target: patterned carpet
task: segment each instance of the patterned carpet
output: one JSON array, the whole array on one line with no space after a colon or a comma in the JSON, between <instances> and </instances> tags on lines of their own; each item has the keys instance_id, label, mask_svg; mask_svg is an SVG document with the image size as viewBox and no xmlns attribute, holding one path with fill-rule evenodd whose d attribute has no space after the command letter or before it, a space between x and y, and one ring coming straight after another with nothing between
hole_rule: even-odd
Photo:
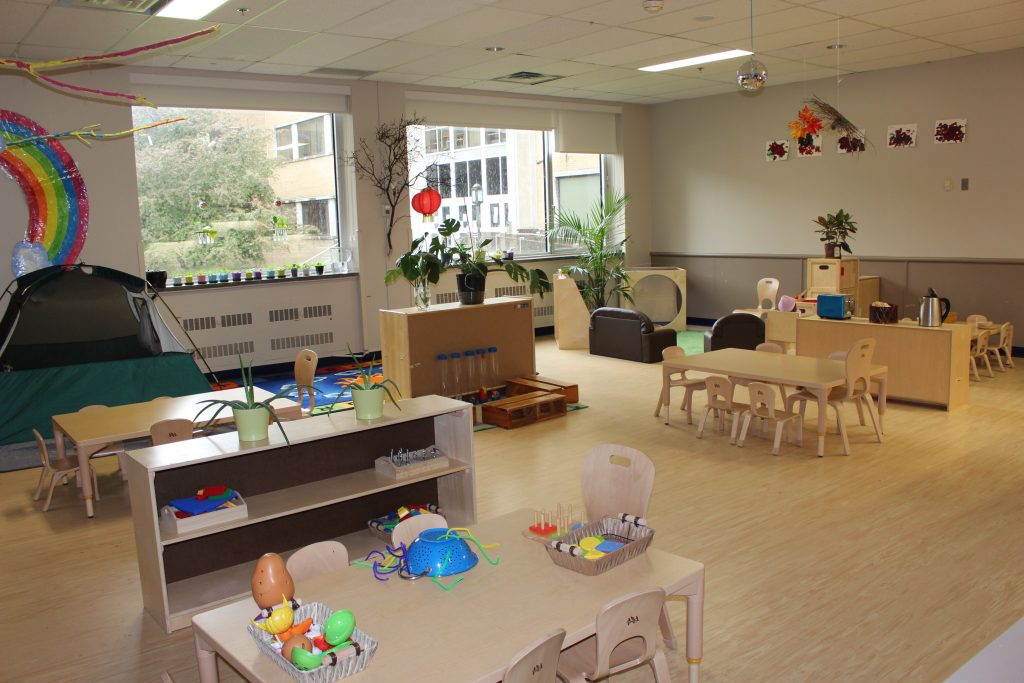
<instances>
[{"instance_id":1,"label":"patterned carpet","mask_svg":"<svg viewBox=\"0 0 1024 683\"><path fill-rule=\"evenodd\" d=\"M359 372L354 364L334 366L317 369L313 384L316 394L314 414L352 409L350 384L358 378ZM283 390L287 386L295 383L294 376L289 373L284 375L264 376L257 375L254 379L254 385L275 394ZM381 365L373 365L370 371L376 382L383 379ZM304 397L303 406L308 408L309 400ZM296 396L293 391L290 396ZM333 402L333 410L330 409Z\"/></svg>"}]
</instances>

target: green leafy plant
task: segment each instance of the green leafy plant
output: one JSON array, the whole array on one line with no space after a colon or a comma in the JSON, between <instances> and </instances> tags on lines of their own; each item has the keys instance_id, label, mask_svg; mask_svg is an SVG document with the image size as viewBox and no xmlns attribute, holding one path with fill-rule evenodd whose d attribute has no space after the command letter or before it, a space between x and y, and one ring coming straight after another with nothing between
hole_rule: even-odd
<instances>
[{"instance_id":1,"label":"green leafy plant","mask_svg":"<svg viewBox=\"0 0 1024 683\"><path fill-rule=\"evenodd\" d=\"M394 381L388 378L384 378L379 382L375 381L371 372L372 367L372 363L367 364L363 364L354 353L349 345L348 348L348 354L357 368L358 378L348 385L351 391L363 391L375 389L383 389L387 397L397 409L402 410L391 392L391 387L401 398L401 393ZM339 398L335 398L328 410L330 413Z\"/></svg>"},{"instance_id":2,"label":"green leafy plant","mask_svg":"<svg viewBox=\"0 0 1024 683\"><path fill-rule=\"evenodd\" d=\"M504 271L513 281L528 283L529 292L543 294L551 290L551 284L546 273L540 269L528 269L509 259L503 259L500 253L487 253L486 248L493 240L487 239L475 245L460 241L456 235L461 229L461 223L457 220L450 218L444 221L438 229L438 233L427 242L427 235L412 241L409 251L400 256L395 267L385 274L385 283L390 284L402 276L415 286L418 281L425 280L435 285L444 271L450 268L456 268L466 275L485 277L488 272Z\"/></svg>"},{"instance_id":3,"label":"green leafy plant","mask_svg":"<svg viewBox=\"0 0 1024 683\"><path fill-rule=\"evenodd\" d=\"M622 238L618 239L619 229L622 225L622 215L629 201L629 196L622 194L596 200L586 217L569 210L557 210L548 231L549 239L559 241L581 250L576 263L562 269L576 280L584 300L590 310L606 306L606 302L610 296L617 294L632 303L632 291L628 276L623 270L625 255L624 246L629 237L622 231Z\"/></svg>"},{"instance_id":4,"label":"green leafy plant","mask_svg":"<svg viewBox=\"0 0 1024 683\"><path fill-rule=\"evenodd\" d=\"M820 241L829 244L838 244L843 251L853 254L847 240L857 232L856 222L852 220L852 215L840 208L836 213L818 217L812 221L820 226L815 232L821 235Z\"/></svg>"},{"instance_id":5,"label":"green leafy plant","mask_svg":"<svg viewBox=\"0 0 1024 683\"><path fill-rule=\"evenodd\" d=\"M208 399L198 402L204 405L193 420L198 421L201 416L214 406L219 406L206 423L200 427L204 430L210 428L222 411L226 408L242 410L249 410L262 407L266 410L279 428L286 441L290 445L288 438L274 409L271 404L275 400L286 397L297 388L302 387L314 392L323 393L318 389L308 385L293 384L285 386L278 392L269 398L259 401L255 399L255 386L253 382L252 365L251 359L247 370L240 355L238 357L245 400L213 399Z\"/></svg>"}]
</instances>

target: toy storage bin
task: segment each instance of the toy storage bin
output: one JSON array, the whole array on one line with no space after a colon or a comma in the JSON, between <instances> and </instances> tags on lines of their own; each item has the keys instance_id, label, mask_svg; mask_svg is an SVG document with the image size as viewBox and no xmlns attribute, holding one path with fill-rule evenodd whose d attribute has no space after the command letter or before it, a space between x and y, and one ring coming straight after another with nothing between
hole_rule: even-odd
<instances>
[{"instance_id":1,"label":"toy storage bin","mask_svg":"<svg viewBox=\"0 0 1024 683\"><path fill-rule=\"evenodd\" d=\"M645 552L653 539L654 530L646 525L646 520L623 513L616 517L607 517L579 528L546 544L547 551L553 562L568 569L589 576L598 575L616 566ZM571 548L579 549L577 545L582 538L595 535L614 536L628 541L623 547L596 560L590 560L572 553Z\"/></svg>"},{"instance_id":2,"label":"toy storage bin","mask_svg":"<svg viewBox=\"0 0 1024 683\"><path fill-rule=\"evenodd\" d=\"M246 627L262 652L269 656L298 683L328 683L355 674L368 666L374 655L378 645L376 640L358 628L354 629L351 640L359 645L362 650L357 654L340 658L335 665L324 665L309 671L301 671L284 658L273 646L274 636L251 623ZM335 611L322 603L314 602L299 607L295 612L295 621L300 622L312 616L315 623L322 623Z\"/></svg>"}]
</instances>

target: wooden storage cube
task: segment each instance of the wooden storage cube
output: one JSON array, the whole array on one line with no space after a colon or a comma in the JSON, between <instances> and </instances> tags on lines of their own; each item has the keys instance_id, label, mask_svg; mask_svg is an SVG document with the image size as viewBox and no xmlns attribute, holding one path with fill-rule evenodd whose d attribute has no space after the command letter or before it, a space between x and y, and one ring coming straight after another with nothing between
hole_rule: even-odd
<instances>
[{"instance_id":1,"label":"wooden storage cube","mask_svg":"<svg viewBox=\"0 0 1024 683\"><path fill-rule=\"evenodd\" d=\"M817 258L807 259L806 268L806 289L835 292L857 290L859 278L859 259L855 257L840 259L831 259Z\"/></svg>"}]
</instances>

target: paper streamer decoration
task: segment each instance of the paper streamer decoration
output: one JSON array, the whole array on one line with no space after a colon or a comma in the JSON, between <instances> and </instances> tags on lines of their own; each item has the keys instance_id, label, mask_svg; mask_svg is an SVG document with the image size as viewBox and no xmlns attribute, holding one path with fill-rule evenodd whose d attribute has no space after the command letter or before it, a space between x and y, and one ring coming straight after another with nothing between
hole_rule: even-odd
<instances>
[{"instance_id":1,"label":"paper streamer decoration","mask_svg":"<svg viewBox=\"0 0 1024 683\"><path fill-rule=\"evenodd\" d=\"M17 261L28 267L35 257L26 259L26 244L42 244L50 263L55 265L74 263L82 250L88 230L89 206L87 191L79 170L64 146L37 123L15 112L0 109L0 137L5 141L5 148L0 155L0 166L21 188L28 204L29 218L25 241L16 246L12 262L17 277L21 275ZM28 144L17 144L25 138L42 138Z\"/></svg>"},{"instance_id":2,"label":"paper streamer decoration","mask_svg":"<svg viewBox=\"0 0 1024 683\"><path fill-rule=\"evenodd\" d=\"M29 62L17 59L0 59L0 67L14 68L25 72L36 78L57 88L95 96L125 100L132 103L153 106L153 104L141 96L73 85L49 77L39 73L40 70L66 68L70 66L85 65L99 61L106 61L126 57L195 39L219 30L218 25L180 37L118 52L38 62Z\"/></svg>"}]
</instances>

